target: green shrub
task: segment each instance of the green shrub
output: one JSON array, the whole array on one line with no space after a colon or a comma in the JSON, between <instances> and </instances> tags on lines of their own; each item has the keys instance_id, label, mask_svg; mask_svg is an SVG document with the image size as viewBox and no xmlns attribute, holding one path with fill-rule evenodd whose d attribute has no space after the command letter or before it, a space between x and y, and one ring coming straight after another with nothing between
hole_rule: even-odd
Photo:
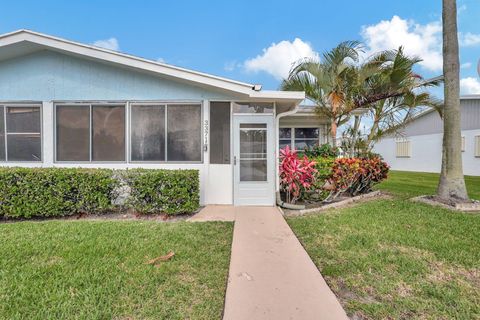
<instances>
[{"instance_id":1,"label":"green shrub","mask_svg":"<svg viewBox=\"0 0 480 320\"><path fill-rule=\"evenodd\" d=\"M123 209L124 205L128 206L140 213L157 213L176 214L192 212L199 208L199 178L197 170L147 170L143 169L123 170L64 168L0 168L0 217L13 218L54 217L66 216L81 213L104 213L109 211ZM125 198L125 204L118 204L118 199Z\"/></svg>"},{"instance_id":2,"label":"green shrub","mask_svg":"<svg viewBox=\"0 0 480 320\"><path fill-rule=\"evenodd\" d=\"M336 158L338 155L338 148L334 147L329 144L323 144L321 145L316 145L310 148L306 148L303 152L309 159L322 157L323 158Z\"/></svg>"},{"instance_id":3,"label":"green shrub","mask_svg":"<svg viewBox=\"0 0 480 320\"><path fill-rule=\"evenodd\" d=\"M96 169L92 170L82 169L52 168L0 168L0 216L20 218L64 216L82 212L97 213L113 209L112 201L115 197L114 191L118 182L112 178L112 170Z\"/></svg>"},{"instance_id":4,"label":"green shrub","mask_svg":"<svg viewBox=\"0 0 480 320\"><path fill-rule=\"evenodd\" d=\"M309 160L315 161L315 167L316 171L314 174L314 180L311 187L305 190L302 194L302 198L308 200L317 201L325 199L329 193L323 189L324 184L330 176L332 172L333 165L335 161L336 157L329 157L320 156L316 157L309 157Z\"/></svg>"},{"instance_id":5,"label":"green shrub","mask_svg":"<svg viewBox=\"0 0 480 320\"><path fill-rule=\"evenodd\" d=\"M159 170L136 169L132 170L128 170L125 175L125 180L131 190L128 205L136 211L145 214L157 213L161 212L171 215L196 211L199 207L199 174L197 170Z\"/></svg>"}]
</instances>

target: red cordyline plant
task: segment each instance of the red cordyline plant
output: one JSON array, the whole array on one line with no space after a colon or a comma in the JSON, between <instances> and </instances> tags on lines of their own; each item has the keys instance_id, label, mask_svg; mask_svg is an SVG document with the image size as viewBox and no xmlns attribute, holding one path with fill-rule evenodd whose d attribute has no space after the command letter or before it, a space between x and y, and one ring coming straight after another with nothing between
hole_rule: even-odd
<instances>
[{"instance_id":1,"label":"red cordyline plant","mask_svg":"<svg viewBox=\"0 0 480 320\"><path fill-rule=\"evenodd\" d=\"M311 187L314 180L314 174L316 170L314 167L316 163L315 161L310 161L304 154L303 158L299 158L296 150L286 146L285 148L280 150L280 166L279 168L281 188L286 194L286 202L291 203L295 203L300 197L302 189L307 189Z\"/></svg>"}]
</instances>

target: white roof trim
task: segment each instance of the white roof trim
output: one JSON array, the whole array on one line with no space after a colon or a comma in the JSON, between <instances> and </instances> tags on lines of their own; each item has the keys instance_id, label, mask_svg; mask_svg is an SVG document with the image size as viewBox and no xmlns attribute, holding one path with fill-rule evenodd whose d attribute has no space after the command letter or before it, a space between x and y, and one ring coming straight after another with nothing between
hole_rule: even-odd
<instances>
[{"instance_id":1,"label":"white roof trim","mask_svg":"<svg viewBox=\"0 0 480 320\"><path fill-rule=\"evenodd\" d=\"M428 107L426 109L420 112L413 116L410 122L412 122L419 118L432 112L436 111L434 108ZM464 95L460 96L460 100L480 100L480 94L474 94L470 95Z\"/></svg>"},{"instance_id":2,"label":"white roof trim","mask_svg":"<svg viewBox=\"0 0 480 320\"><path fill-rule=\"evenodd\" d=\"M252 98L294 101L301 100L305 97L304 92L272 91L254 91L254 85L195 71L166 64L110 50L90 45L75 42L28 30L23 29L16 31L0 35L0 48L10 45L23 42L28 42L66 52L80 55L125 66L155 73L195 83L200 85L217 88Z\"/></svg>"}]
</instances>

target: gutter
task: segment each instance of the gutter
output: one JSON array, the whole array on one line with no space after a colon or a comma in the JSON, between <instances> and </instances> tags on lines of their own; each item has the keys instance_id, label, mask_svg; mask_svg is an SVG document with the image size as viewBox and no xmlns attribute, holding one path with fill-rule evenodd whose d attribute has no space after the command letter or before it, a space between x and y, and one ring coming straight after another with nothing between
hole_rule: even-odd
<instances>
[{"instance_id":1,"label":"gutter","mask_svg":"<svg viewBox=\"0 0 480 320\"><path fill-rule=\"evenodd\" d=\"M276 127L275 134L276 147L275 158L275 162L276 160L275 167L275 176L276 192L280 191L279 170L278 162L279 154L279 140L277 136L278 135L280 118L291 115L295 114L298 110L301 103L297 103L293 109L289 111L287 111L277 115L276 118L275 129Z\"/></svg>"},{"instance_id":2,"label":"gutter","mask_svg":"<svg viewBox=\"0 0 480 320\"><path fill-rule=\"evenodd\" d=\"M296 114L299 109L300 103L299 101L292 110L281 113L276 116L275 135L276 146L275 159L275 186L276 204L279 206L290 209L302 209L305 207L291 204L284 203L280 197L280 191L279 168L278 162L279 156L279 140L277 136L279 131L279 122L281 118L291 115Z\"/></svg>"}]
</instances>

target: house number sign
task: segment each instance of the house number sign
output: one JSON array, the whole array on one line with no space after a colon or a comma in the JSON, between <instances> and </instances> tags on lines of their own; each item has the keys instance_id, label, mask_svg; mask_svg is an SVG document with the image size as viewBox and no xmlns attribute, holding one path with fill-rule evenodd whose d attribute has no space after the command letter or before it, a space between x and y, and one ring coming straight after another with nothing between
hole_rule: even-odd
<instances>
[{"instance_id":1,"label":"house number sign","mask_svg":"<svg viewBox=\"0 0 480 320\"><path fill-rule=\"evenodd\" d=\"M208 149L208 139L209 127L208 120L204 120L204 151L206 152Z\"/></svg>"}]
</instances>

